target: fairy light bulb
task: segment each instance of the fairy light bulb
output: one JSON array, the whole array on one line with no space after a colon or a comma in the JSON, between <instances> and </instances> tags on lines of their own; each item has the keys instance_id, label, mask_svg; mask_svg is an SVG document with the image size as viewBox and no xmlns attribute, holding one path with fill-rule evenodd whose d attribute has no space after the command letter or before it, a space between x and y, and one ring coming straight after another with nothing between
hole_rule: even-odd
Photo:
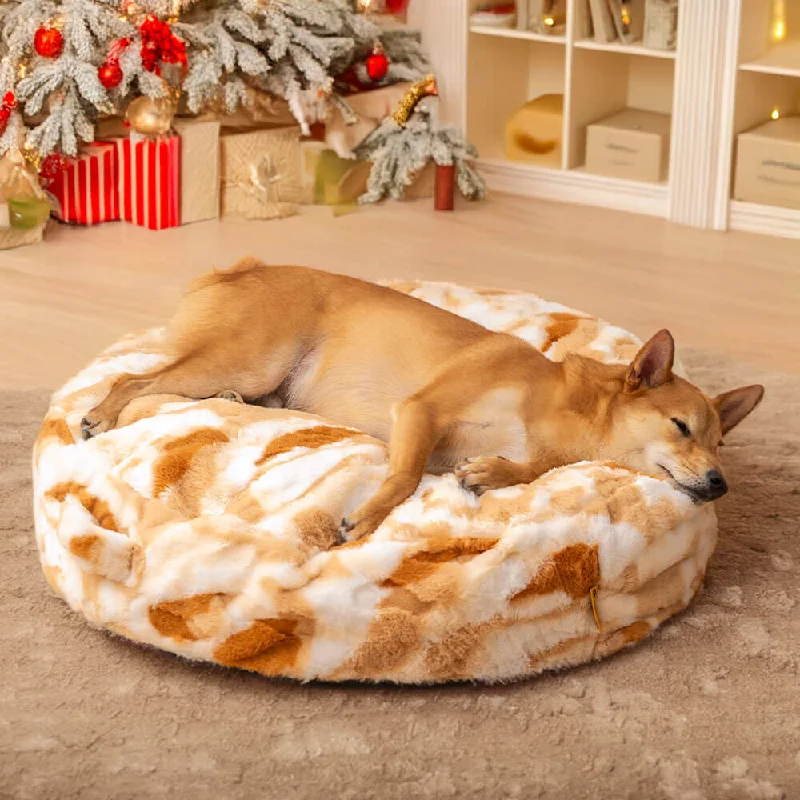
<instances>
[{"instance_id":1,"label":"fairy light bulb","mask_svg":"<svg viewBox=\"0 0 800 800\"><path fill-rule=\"evenodd\" d=\"M771 34L773 41L782 41L786 36L786 15L785 0L773 0Z\"/></svg>"},{"instance_id":2,"label":"fairy light bulb","mask_svg":"<svg viewBox=\"0 0 800 800\"><path fill-rule=\"evenodd\" d=\"M548 27L552 27L555 25L555 21L554 17L550 16L546 16L543 20L544 25Z\"/></svg>"},{"instance_id":3,"label":"fairy light bulb","mask_svg":"<svg viewBox=\"0 0 800 800\"><path fill-rule=\"evenodd\" d=\"M780 115L780 111L779 110L776 106L772 111L770 115L771 119L775 120L779 119Z\"/></svg>"}]
</instances>

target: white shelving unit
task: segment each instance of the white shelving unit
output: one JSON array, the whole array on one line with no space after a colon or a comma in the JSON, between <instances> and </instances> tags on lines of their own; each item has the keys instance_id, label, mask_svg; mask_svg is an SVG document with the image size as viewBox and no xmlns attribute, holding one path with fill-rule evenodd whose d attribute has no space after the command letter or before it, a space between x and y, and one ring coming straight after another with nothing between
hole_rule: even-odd
<instances>
[{"instance_id":1,"label":"white shelving unit","mask_svg":"<svg viewBox=\"0 0 800 800\"><path fill-rule=\"evenodd\" d=\"M646 184L596 176L584 171L587 125L628 106L666 113L672 111L676 53L617 43L602 44L579 37L577 31L585 31L588 6L581 0L569 0L565 35L551 35L520 30L469 26L469 15L481 4L481 0L467 0L460 9L468 29L465 45L466 75L464 116L467 134L482 155L481 166L491 187L508 192L555 199L597 203L604 206L662 216L668 213L668 183ZM548 93L564 94L562 163L549 166L530 165L505 158L503 136L506 120L529 99Z\"/></svg>"},{"instance_id":2,"label":"white shelving unit","mask_svg":"<svg viewBox=\"0 0 800 800\"><path fill-rule=\"evenodd\" d=\"M470 26L469 15L484 0L412 0L410 22L421 27L441 84L442 118L462 126L481 153L481 168L492 190L588 204L660 216L685 225L722 230L732 228L800 238L800 211L732 201L732 180L737 134L767 120L776 106L782 114L800 112L800 0L785 0L786 16L782 39L774 37L774 0L683 0L680 5L677 51L655 51L638 45L604 44L584 39L586 0L569 0L565 36ZM603 178L584 172L585 126L628 105L672 114L670 170L667 182L652 184ZM502 135L507 118L528 99L550 92L565 94L562 163L551 168L528 165L505 158Z\"/></svg>"},{"instance_id":3,"label":"white shelving unit","mask_svg":"<svg viewBox=\"0 0 800 800\"><path fill-rule=\"evenodd\" d=\"M779 20L774 17L776 6L772 0L742 0L739 9L737 52L731 150L732 154L730 189L733 197L736 146L735 137L740 133L765 122L773 112L784 115L800 113L800 4L795 0L787 0L783 5L785 17ZM739 201L730 199L729 224L730 228L800 237L800 211Z\"/></svg>"}]
</instances>

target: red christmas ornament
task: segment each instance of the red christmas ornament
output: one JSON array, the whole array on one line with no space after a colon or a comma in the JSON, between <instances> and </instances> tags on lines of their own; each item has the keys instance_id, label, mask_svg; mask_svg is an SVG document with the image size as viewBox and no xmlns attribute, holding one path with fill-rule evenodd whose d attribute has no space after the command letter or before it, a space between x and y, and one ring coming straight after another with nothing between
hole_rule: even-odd
<instances>
[{"instance_id":1,"label":"red christmas ornament","mask_svg":"<svg viewBox=\"0 0 800 800\"><path fill-rule=\"evenodd\" d=\"M3 97L2 104L0 104L0 136L4 133L11 115L16 106L16 100L13 92L8 92Z\"/></svg>"},{"instance_id":2,"label":"red christmas ornament","mask_svg":"<svg viewBox=\"0 0 800 800\"><path fill-rule=\"evenodd\" d=\"M153 16L148 16L140 27L142 39L141 54L142 64L145 69L157 75L161 74L159 62L180 64L185 66L187 62L185 43L173 34L168 23L160 20Z\"/></svg>"},{"instance_id":3,"label":"red christmas ornament","mask_svg":"<svg viewBox=\"0 0 800 800\"><path fill-rule=\"evenodd\" d=\"M408 0L385 0L385 7L386 11L392 14L399 14L405 12L408 5Z\"/></svg>"},{"instance_id":4,"label":"red christmas ornament","mask_svg":"<svg viewBox=\"0 0 800 800\"><path fill-rule=\"evenodd\" d=\"M61 55L63 48L63 35L59 29L52 27L46 27L42 26L37 29L34 35L34 48L39 55L46 58L56 58Z\"/></svg>"},{"instance_id":5,"label":"red christmas ornament","mask_svg":"<svg viewBox=\"0 0 800 800\"><path fill-rule=\"evenodd\" d=\"M383 80L387 75L390 62L383 49L382 45L376 41L371 55L366 58L366 68L368 76L374 83Z\"/></svg>"},{"instance_id":6,"label":"red christmas ornament","mask_svg":"<svg viewBox=\"0 0 800 800\"><path fill-rule=\"evenodd\" d=\"M53 152L46 157L41 164L39 174L43 187L47 188L63 169L65 165L65 159L59 153Z\"/></svg>"},{"instance_id":7,"label":"red christmas ornament","mask_svg":"<svg viewBox=\"0 0 800 800\"><path fill-rule=\"evenodd\" d=\"M98 77L102 85L108 89L112 89L118 86L121 82L123 77L123 73L118 61L115 59L109 58L98 67Z\"/></svg>"}]
</instances>

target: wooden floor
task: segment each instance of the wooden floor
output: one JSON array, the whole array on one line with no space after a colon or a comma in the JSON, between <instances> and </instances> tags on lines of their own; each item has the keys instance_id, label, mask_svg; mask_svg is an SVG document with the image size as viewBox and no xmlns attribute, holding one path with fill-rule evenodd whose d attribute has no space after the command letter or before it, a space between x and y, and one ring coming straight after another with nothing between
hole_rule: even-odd
<instances>
[{"instance_id":1,"label":"wooden floor","mask_svg":"<svg viewBox=\"0 0 800 800\"><path fill-rule=\"evenodd\" d=\"M160 323L168 317L186 280L215 266L226 266L244 254L254 254L269 262L305 264L368 278L421 278L534 290L548 298L603 316L643 337L669 326L680 344L705 347L784 372L800 372L800 242L738 233L712 233L674 226L659 220L580 206L495 196L483 204L460 206L455 214L432 213L429 202L391 204L334 217L330 209L308 208L300 216L276 222L208 222L156 233L117 223L87 229L55 226L44 244L0 253L0 386L19 388L56 387L101 349L124 333Z\"/></svg>"}]
</instances>

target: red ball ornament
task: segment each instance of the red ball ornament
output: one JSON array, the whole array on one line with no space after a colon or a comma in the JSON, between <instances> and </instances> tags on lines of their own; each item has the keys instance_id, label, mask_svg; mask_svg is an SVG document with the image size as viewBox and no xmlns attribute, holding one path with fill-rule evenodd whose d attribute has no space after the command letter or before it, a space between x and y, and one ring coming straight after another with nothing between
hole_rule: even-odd
<instances>
[{"instance_id":1,"label":"red ball ornament","mask_svg":"<svg viewBox=\"0 0 800 800\"><path fill-rule=\"evenodd\" d=\"M383 80L387 75L390 62L383 49L381 43L376 43L372 53L366 60L366 69L369 77L374 83Z\"/></svg>"},{"instance_id":2,"label":"red ball ornament","mask_svg":"<svg viewBox=\"0 0 800 800\"><path fill-rule=\"evenodd\" d=\"M52 152L41 162L39 174L41 184L44 188L48 188L59 174L64 168L66 163L64 158L59 153Z\"/></svg>"},{"instance_id":3,"label":"red ball ornament","mask_svg":"<svg viewBox=\"0 0 800 800\"><path fill-rule=\"evenodd\" d=\"M12 112L16 107L16 99L14 93L9 91L5 93L2 100L2 104L0 104L0 135L2 135L5 131Z\"/></svg>"},{"instance_id":4,"label":"red ball ornament","mask_svg":"<svg viewBox=\"0 0 800 800\"><path fill-rule=\"evenodd\" d=\"M102 85L107 89L112 89L118 86L121 82L123 77L123 72L117 60L108 59L98 67L98 77Z\"/></svg>"},{"instance_id":5,"label":"red ball ornament","mask_svg":"<svg viewBox=\"0 0 800 800\"><path fill-rule=\"evenodd\" d=\"M34 35L34 48L39 55L46 58L56 58L61 55L63 48L63 35L59 29L52 27L46 27L42 26L37 29Z\"/></svg>"}]
</instances>

